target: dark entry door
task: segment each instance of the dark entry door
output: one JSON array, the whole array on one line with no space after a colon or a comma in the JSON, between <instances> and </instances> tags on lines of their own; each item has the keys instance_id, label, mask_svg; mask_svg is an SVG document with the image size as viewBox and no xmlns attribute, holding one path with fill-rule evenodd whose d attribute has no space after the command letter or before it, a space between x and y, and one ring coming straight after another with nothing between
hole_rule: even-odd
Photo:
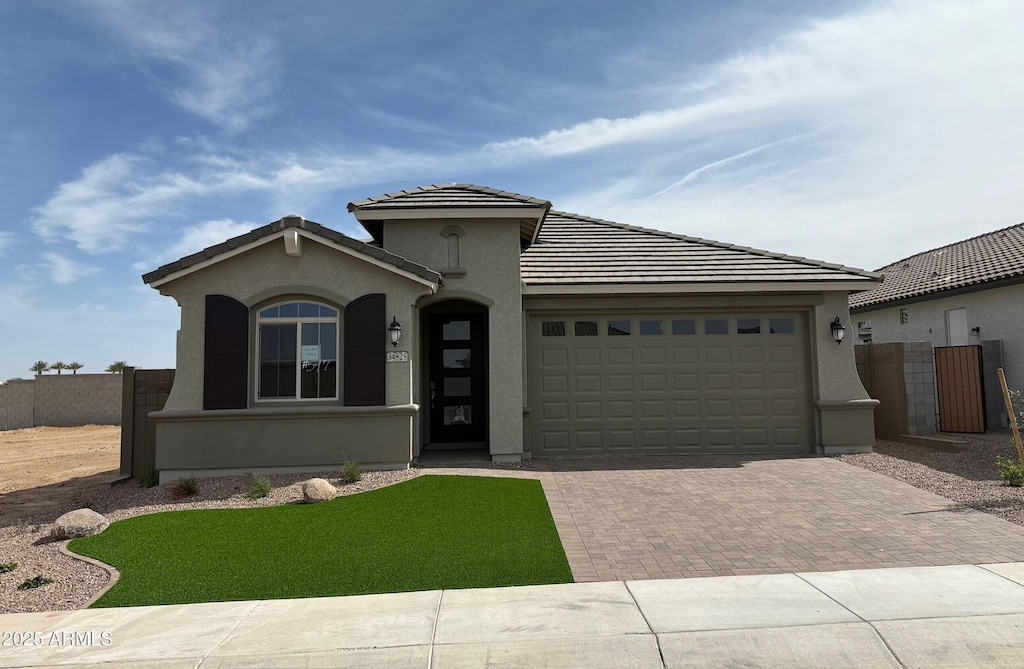
<instances>
[{"instance_id":1,"label":"dark entry door","mask_svg":"<svg viewBox=\"0 0 1024 669\"><path fill-rule=\"evenodd\" d=\"M486 314L461 313L457 314L434 314L429 316L429 335L430 366L429 389L430 411L430 443L483 443L486 439L487 406L486 365Z\"/></svg>"}]
</instances>

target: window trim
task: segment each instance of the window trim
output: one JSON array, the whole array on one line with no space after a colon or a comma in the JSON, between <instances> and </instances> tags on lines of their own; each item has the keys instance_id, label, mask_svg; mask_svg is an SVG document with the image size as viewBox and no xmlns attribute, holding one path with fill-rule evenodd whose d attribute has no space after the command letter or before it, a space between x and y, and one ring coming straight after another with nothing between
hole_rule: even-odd
<instances>
[{"instance_id":1,"label":"window trim","mask_svg":"<svg viewBox=\"0 0 1024 669\"><path fill-rule=\"evenodd\" d=\"M342 364L341 350L342 324L342 315L344 310L335 305L318 300L298 298L291 298L268 303L254 308L254 369L253 402L260 404L274 404L307 402L318 403L341 402ZM261 376L261 328L262 324L275 325L295 324L296 328L296 397L260 398ZM301 374L302 370L301 357L301 327L302 323L335 323L335 363L337 368L335 382L335 394L331 397L301 397ZM261 317L260 312L274 307L293 303L306 303L328 308L337 312L334 317L311 316Z\"/></svg>"}]
</instances>

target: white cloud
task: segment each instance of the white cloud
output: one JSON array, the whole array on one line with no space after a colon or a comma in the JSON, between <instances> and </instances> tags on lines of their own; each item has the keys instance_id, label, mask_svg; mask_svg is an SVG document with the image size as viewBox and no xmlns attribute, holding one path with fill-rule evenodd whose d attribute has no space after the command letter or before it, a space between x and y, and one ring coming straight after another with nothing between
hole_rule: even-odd
<instances>
[{"instance_id":1,"label":"white cloud","mask_svg":"<svg viewBox=\"0 0 1024 669\"><path fill-rule=\"evenodd\" d=\"M41 255L43 268L48 272L51 280L55 283L61 285L70 284L99 272L99 268L78 263L67 257L54 252L46 252Z\"/></svg>"},{"instance_id":2,"label":"white cloud","mask_svg":"<svg viewBox=\"0 0 1024 669\"><path fill-rule=\"evenodd\" d=\"M163 86L170 84L168 94L171 100L183 108L229 131L235 132L245 130L255 120L272 113L271 96L275 89L281 68L273 38L263 35L246 35L234 25L215 27L215 17L198 9L182 7L180 3L143 5L121 0L95 0L91 15L109 28L131 52L141 66ZM173 75L156 75L148 63L170 64Z\"/></svg>"},{"instance_id":3,"label":"white cloud","mask_svg":"<svg viewBox=\"0 0 1024 669\"><path fill-rule=\"evenodd\" d=\"M15 237L13 233L5 231L0 231L0 257L5 256L7 251L14 243Z\"/></svg>"},{"instance_id":4,"label":"white cloud","mask_svg":"<svg viewBox=\"0 0 1024 669\"><path fill-rule=\"evenodd\" d=\"M241 235L259 226L259 224L247 221L239 222L228 218L224 219L206 221L186 229L179 242L170 248L168 255L177 258L192 254L236 236Z\"/></svg>"}]
</instances>

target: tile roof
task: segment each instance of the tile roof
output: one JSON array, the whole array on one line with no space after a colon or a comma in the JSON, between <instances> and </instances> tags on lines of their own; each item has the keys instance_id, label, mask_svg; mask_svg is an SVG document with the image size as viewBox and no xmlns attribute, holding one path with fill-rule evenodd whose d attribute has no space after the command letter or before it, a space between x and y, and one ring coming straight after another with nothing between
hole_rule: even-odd
<instances>
[{"instance_id":1,"label":"tile roof","mask_svg":"<svg viewBox=\"0 0 1024 669\"><path fill-rule=\"evenodd\" d=\"M898 261L878 270L886 277L878 288L851 296L850 308L859 308L907 299L1014 277L1024 277L1024 222L962 241L920 253Z\"/></svg>"},{"instance_id":2,"label":"tile roof","mask_svg":"<svg viewBox=\"0 0 1024 669\"><path fill-rule=\"evenodd\" d=\"M347 211L368 210L409 209L429 207L439 207L444 208L461 207L528 208L541 207L550 208L551 202L519 194L471 184L453 184L436 184L404 190L349 203Z\"/></svg>"},{"instance_id":3,"label":"tile roof","mask_svg":"<svg viewBox=\"0 0 1024 669\"><path fill-rule=\"evenodd\" d=\"M552 210L547 217L536 242L521 254L522 279L529 285L655 283L784 282L820 281L863 281L869 286L879 279L878 275L862 270L834 264L623 224Z\"/></svg>"},{"instance_id":4,"label":"tile roof","mask_svg":"<svg viewBox=\"0 0 1024 669\"><path fill-rule=\"evenodd\" d=\"M146 285L199 263L215 258L235 249L281 231L287 228L300 228L367 256L374 258L433 282L440 282L441 277L438 272L377 247L347 236L312 221L293 215L260 227L249 232L162 266L142 276Z\"/></svg>"}]
</instances>

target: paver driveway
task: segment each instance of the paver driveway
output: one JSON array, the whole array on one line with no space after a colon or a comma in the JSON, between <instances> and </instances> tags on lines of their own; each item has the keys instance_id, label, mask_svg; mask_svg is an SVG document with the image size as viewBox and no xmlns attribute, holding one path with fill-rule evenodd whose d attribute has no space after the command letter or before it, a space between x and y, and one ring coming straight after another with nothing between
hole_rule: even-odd
<instances>
[{"instance_id":1,"label":"paver driveway","mask_svg":"<svg viewBox=\"0 0 1024 669\"><path fill-rule=\"evenodd\" d=\"M873 472L829 458L813 457L763 459L738 456L679 457L658 456L642 458L536 459L533 469L509 470L488 467L430 468L426 472L524 477L541 479L576 581L694 577L894 567L1007 562L1024 560L1024 528L986 513L960 507L957 503Z\"/></svg>"}]
</instances>

